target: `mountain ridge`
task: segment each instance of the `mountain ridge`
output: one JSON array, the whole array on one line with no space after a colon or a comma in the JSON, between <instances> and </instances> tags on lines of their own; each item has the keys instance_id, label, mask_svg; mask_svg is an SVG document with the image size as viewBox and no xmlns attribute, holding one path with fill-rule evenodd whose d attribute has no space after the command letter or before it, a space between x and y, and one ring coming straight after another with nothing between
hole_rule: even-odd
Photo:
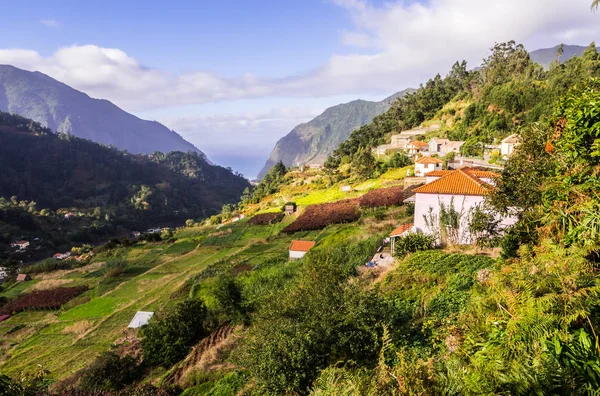
<instances>
[{"instance_id":1,"label":"mountain ridge","mask_svg":"<svg viewBox=\"0 0 600 396\"><path fill-rule=\"evenodd\" d=\"M8 65L0 65L0 111L17 114L33 120L54 131L65 133L106 145L112 145L119 149L136 154L150 154L156 151L165 152L169 151L195 152L207 159L204 153L177 133L156 121L144 120L127 112L108 100L93 98L84 92L75 89L39 71L31 72Z\"/></svg>"},{"instance_id":2,"label":"mountain ridge","mask_svg":"<svg viewBox=\"0 0 600 396\"><path fill-rule=\"evenodd\" d=\"M328 108L322 113L310 121L298 125L278 141L258 176L260 180L274 164L281 161L287 166L295 166L313 162L322 163L340 143L347 139L352 131L371 122L373 118L387 111L395 100L415 90L409 88L398 92L378 102L359 99L349 102L336 105Z\"/></svg>"}]
</instances>

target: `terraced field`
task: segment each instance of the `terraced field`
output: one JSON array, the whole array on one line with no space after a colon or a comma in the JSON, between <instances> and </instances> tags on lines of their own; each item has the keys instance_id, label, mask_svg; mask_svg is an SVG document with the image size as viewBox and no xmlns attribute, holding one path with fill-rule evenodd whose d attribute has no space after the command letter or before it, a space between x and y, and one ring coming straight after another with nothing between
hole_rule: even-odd
<instances>
[{"instance_id":1,"label":"terraced field","mask_svg":"<svg viewBox=\"0 0 600 396\"><path fill-rule=\"evenodd\" d=\"M218 230L211 228L186 228L176 233L177 243L142 244L117 252L127 259L128 265L124 273L115 278L106 278L102 256L84 267L36 275L32 281L19 284L6 290L0 295L11 297L33 290L46 289L62 286L87 286L90 290L72 300L57 311L29 311L16 314L0 324L0 372L14 375L24 370L30 370L40 363L56 379L64 378L90 363L101 352L109 349L114 342L132 331L126 328L136 311L156 311L189 295L202 296L214 275L223 272L248 272L248 277L264 277L264 282L277 281L272 279L273 268L263 264L267 262L286 263L288 247L292 239L306 239L323 241L342 232L348 234L356 225L332 226L320 231L296 233L292 236L278 234L287 222L268 226L250 226L244 220ZM294 264L290 263L290 277L294 272ZM255 298L262 298L258 290Z\"/></svg>"}]
</instances>

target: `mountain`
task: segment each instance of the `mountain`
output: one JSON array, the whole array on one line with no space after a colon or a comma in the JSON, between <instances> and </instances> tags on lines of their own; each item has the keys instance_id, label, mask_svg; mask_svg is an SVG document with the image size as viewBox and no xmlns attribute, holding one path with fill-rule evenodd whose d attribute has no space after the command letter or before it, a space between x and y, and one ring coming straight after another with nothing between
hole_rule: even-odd
<instances>
[{"instance_id":1,"label":"mountain","mask_svg":"<svg viewBox=\"0 0 600 396\"><path fill-rule=\"evenodd\" d=\"M277 142L266 163L258 177L262 178L275 163L282 161L287 166L299 165L313 162L322 164L338 145L347 139L352 131L371 122L373 118L387 111L395 100L415 90L408 89L397 93L379 102L358 100L328 108L320 115L308 122L298 125L289 133Z\"/></svg>"},{"instance_id":2,"label":"mountain","mask_svg":"<svg viewBox=\"0 0 600 396\"><path fill-rule=\"evenodd\" d=\"M557 60L557 51L559 46L557 45L556 47L540 49L530 52L530 56L533 61L543 66L548 69L551 63ZM562 63L575 56L581 56L583 52L588 46L570 45L564 45L563 50L564 52L560 59Z\"/></svg>"},{"instance_id":3,"label":"mountain","mask_svg":"<svg viewBox=\"0 0 600 396\"><path fill-rule=\"evenodd\" d=\"M174 151L167 154L135 155L67 134L57 134L35 122L17 115L0 112L0 216L0 260L2 256L2 245L6 246L16 238L29 238L40 237L51 245L69 248L75 243L95 242L98 238L116 234L121 230L140 230L150 227L181 224L188 219L201 219L219 212L224 204L237 202L245 189L250 186L247 180L225 168L210 164L199 153ZM63 218L66 212L76 213L75 218L66 225Z\"/></svg>"},{"instance_id":4,"label":"mountain","mask_svg":"<svg viewBox=\"0 0 600 396\"><path fill-rule=\"evenodd\" d=\"M124 111L109 101L100 99L95 99L60 82L40 72L30 72L7 65L0 65L0 110L20 115L33 120L55 131L71 134L75 136L115 147L133 153L149 154L158 151L162 152L179 151L186 152L191 151L204 155L199 149L165 126L155 121L143 120Z\"/></svg>"}]
</instances>

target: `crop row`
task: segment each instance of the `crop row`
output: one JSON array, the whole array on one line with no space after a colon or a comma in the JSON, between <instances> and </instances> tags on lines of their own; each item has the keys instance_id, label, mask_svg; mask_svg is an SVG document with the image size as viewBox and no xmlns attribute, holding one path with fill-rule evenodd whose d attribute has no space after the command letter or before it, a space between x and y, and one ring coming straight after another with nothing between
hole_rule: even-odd
<instances>
[{"instance_id":1,"label":"crop row","mask_svg":"<svg viewBox=\"0 0 600 396\"><path fill-rule=\"evenodd\" d=\"M274 213L269 213L259 214L251 218L248 222L248 224L253 225L268 225L278 223L283 219L284 215L282 212L278 212Z\"/></svg>"},{"instance_id":2,"label":"crop row","mask_svg":"<svg viewBox=\"0 0 600 396\"><path fill-rule=\"evenodd\" d=\"M366 194L359 198L359 205L364 208L386 207L387 206L401 205L407 197L402 186L394 186L396 187L385 188L381 188L370 191Z\"/></svg>"},{"instance_id":3,"label":"crop row","mask_svg":"<svg viewBox=\"0 0 600 396\"><path fill-rule=\"evenodd\" d=\"M69 287L46 290L34 291L17 298L9 302L0 309L0 313L12 314L26 310L49 309L57 309L67 302L86 291L88 287L82 286L77 287Z\"/></svg>"},{"instance_id":4,"label":"crop row","mask_svg":"<svg viewBox=\"0 0 600 396\"><path fill-rule=\"evenodd\" d=\"M352 222L358 220L360 216L357 199L351 199L335 202L308 206L300 216L291 224L284 229L283 232L290 233L301 231L314 230L321 229L330 224Z\"/></svg>"}]
</instances>

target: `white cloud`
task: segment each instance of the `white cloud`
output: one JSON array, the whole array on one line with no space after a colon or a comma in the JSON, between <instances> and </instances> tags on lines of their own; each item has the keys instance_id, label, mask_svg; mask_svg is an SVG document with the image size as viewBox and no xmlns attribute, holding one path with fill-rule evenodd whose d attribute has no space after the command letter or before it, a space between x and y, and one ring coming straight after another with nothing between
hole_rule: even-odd
<instances>
[{"instance_id":1,"label":"white cloud","mask_svg":"<svg viewBox=\"0 0 600 396\"><path fill-rule=\"evenodd\" d=\"M39 22L44 25L51 28L56 28L60 27L61 23L56 20L52 19L43 19L39 21Z\"/></svg>"},{"instance_id":2,"label":"white cloud","mask_svg":"<svg viewBox=\"0 0 600 396\"><path fill-rule=\"evenodd\" d=\"M437 73L445 73L456 60L467 59L472 67L476 66L494 43L513 39L527 44L530 49L554 45L561 41L586 44L600 35L599 15L590 12L588 0L505 0L501 2L485 2L478 0L432 0L426 4L399 1L376 7L363 0L332 0L350 15L354 29L340 31L340 41L354 49L350 54L333 54L327 62L302 75L279 79L266 79L247 74L229 78L203 71L175 75L156 69L145 67L121 50L88 45L62 48L47 58L34 51L18 49L0 51L0 62L31 70L38 70L96 97L106 98L129 110L144 110L176 105L207 103L245 98L291 96L298 97L321 97L351 93L356 95L375 94L382 95L411 86L415 86Z\"/></svg>"}]
</instances>

